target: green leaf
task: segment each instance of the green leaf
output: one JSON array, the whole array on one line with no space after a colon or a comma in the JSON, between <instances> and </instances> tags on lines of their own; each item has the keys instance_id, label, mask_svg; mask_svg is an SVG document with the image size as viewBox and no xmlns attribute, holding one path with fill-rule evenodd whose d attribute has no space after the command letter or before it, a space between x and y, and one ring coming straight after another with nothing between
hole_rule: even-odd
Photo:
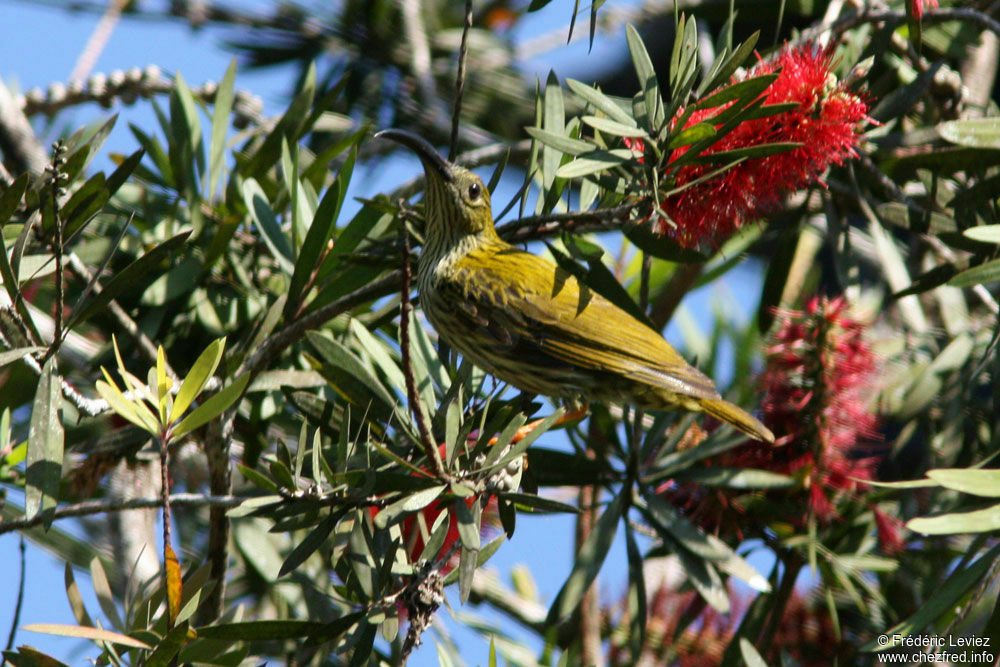
<instances>
[{"instance_id":1,"label":"green leaf","mask_svg":"<svg viewBox=\"0 0 1000 667\"><path fill-rule=\"evenodd\" d=\"M937 126L938 134L945 140L958 145L980 149L1000 149L1000 117L988 117L946 121Z\"/></svg>"},{"instance_id":2,"label":"green leaf","mask_svg":"<svg viewBox=\"0 0 1000 667\"><path fill-rule=\"evenodd\" d=\"M982 284L990 284L1000 281L1000 259L993 259L960 272L947 281L948 286L963 288Z\"/></svg>"},{"instance_id":3,"label":"green leaf","mask_svg":"<svg viewBox=\"0 0 1000 667\"><path fill-rule=\"evenodd\" d=\"M673 149L688 145L711 138L716 134L716 130L713 124L702 122L687 127L674 135L669 141L667 147Z\"/></svg>"},{"instance_id":4,"label":"green leaf","mask_svg":"<svg viewBox=\"0 0 1000 667\"><path fill-rule=\"evenodd\" d=\"M476 554L475 563L475 567L478 568L484 565L507 540L502 535L483 546ZM454 568L443 580L443 585L449 585L459 580L460 572L460 568Z\"/></svg>"},{"instance_id":5,"label":"green leaf","mask_svg":"<svg viewBox=\"0 0 1000 667\"><path fill-rule=\"evenodd\" d=\"M106 185L105 176L101 171L91 177L81 188L76 191L61 209L60 214L66 238L70 237L84 227L104 206L110 197L110 193Z\"/></svg>"},{"instance_id":6,"label":"green leaf","mask_svg":"<svg viewBox=\"0 0 1000 667\"><path fill-rule=\"evenodd\" d=\"M744 637L739 637L739 644L740 652L746 667L767 667L767 664L754 647L753 644Z\"/></svg>"},{"instance_id":7,"label":"green leaf","mask_svg":"<svg viewBox=\"0 0 1000 667\"><path fill-rule=\"evenodd\" d=\"M473 502L473 506L469 507L464 499L458 498L452 503L458 525L458 530L463 549L478 551L481 546L480 540L481 506L477 500Z\"/></svg>"},{"instance_id":8,"label":"green leaf","mask_svg":"<svg viewBox=\"0 0 1000 667\"><path fill-rule=\"evenodd\" d=\"M67 637L88 639L95 642L106 642L135 648L148 649L152 648L149 644L119 633L92 627L49 623L26 624L22 629L27 631Z\"/></svg>"},{"instance_id":9,"label":"green leaf","mask_svg":"<svg viewBox=\"0 0 1000 667\"><path fill-rule=\"evenodd\" d=\"M745 468L701 467L678 472L674 479L682 481L718 487L736 489L763 489L786 488L794 486L798 483L794 478L767 470Z\"/></svg>"},{"instance_id":10,"label":"green leaf","mask_svg":"<svg viewBox=\"0 0 1000 667\"><path fill-rule=\"evenodd\" d=\"M289 239L283 231L275 213L271 208L263 189L253 178L248 178L243 184L242 190L244 201L273 258L278 262L284 272L291 276L294 272L294 255Z\"/></svg>"},{"instance_id":11,"label":"green leaf","mask_svg":"<svg viewBox=\"0 0 1000 667\"><path fill-rule=\"evenodd\" d=\"M637 137L648 138L649 136L646 131L633 125L618 122L610 119L594 116L585 115L580 118L582 122L604 133L616 136L629 137Z\"/></svg>"},{"instance_id":12,"label":"green leaf","mask_svg":"<svg viewBox=\"0 0 1000 667\"><path fill-rule=\"evenodd\" d=\"M708 257L694 250L682 247L668 237L656 234L652 229L650 224L644 223L639 223L626 227L625 232L626 237L641 250L655 257L681 263L694 263L707 261Z\"/></svg>"},{"instance_id":13,"label":"green leaf","mask_svg":"<svg viewBox=\"0 0 1000 667\"><path fill-rule=\"evenodd\" d=\"M711 91L730 80L732 75L752 54L758 40L760 32L756 31L741 44L733 50L731 55L716 64L710 70L710 74L703 80L698 89L698 96L702 95L707 91ZM731 22L727 22L727 26L731 29Z\"/></svg>"},{"instance_id":14,"label":"green leaf","mask_svg":"<svg viewBox=\"0 0 1000 667\"><path fill-rule=\"evenodd\" d=\"M941 535L965 533L976 533L989 532L1000 529L1000 503L987 508L966 512L954 512L932 517L920 517L909 520L906 524L907 529L927 535Z\"/></svg>"},{"instance_id":15,"label":"green leaf","mask_svg":"<svg viewBox=\"0 0 1000 667\"><path fill-rule=\"evenodd\" d=\"M656 133L663 122L664 109L662 99L660 95L656 73L647 51L637 30L629 23L626 27L627 44L633 64L642 92L648 123L644 128L651 133Z\"/></svg>"},{"instance_id":16,"label":"green leaf","mask_svg":"<svg viewBox=\"0 0 1000 667\"><path fill-rule=\"evenodd\" d=\"M28 355L30 355L45 351L46 347L34 346L29 346L15 349L7 350L0 352L0 368L9 364L17 361Z\"/></svg>"},{"instance_id":17,"label":"green leaf","mask_svg":"<svg viewBox=\"0 0 1000 667\"><path fill-rule=\"evenodd\" d=\"M124 630L124 624L119 614L113 593L104 568L99 558L95 557L90 560L90 568L91 579L100 607L114 628Z\"/></svg>"},{"instance_id":18,"label":"green leaf","mask_svg":"<svg viewBox=\"0 0 1000 667\"><path fill-rule=\"evenodd\" d=\"M590 151L594 149L594 144L567 136L550 132L536 127L528 127L524 129L528 134L546 146L550 146L567 154L575 156Z\"/></svg>"},{"instance_id":19,"label":"green leaf","mask_svg":"<svg viewBox=\"0 0 1000 667\"><path fill-rule=\"evenodd\" d=\"M245 373L237 379L204 402L177 425L172 431L173 438L179 438L215 418L227 409L240 398L250 379L250 373Z\"/></svg>"},{"instance_id":20,"label":"green leaf","mask_svg":"<svg viewBox=\"0 0 1000 667\"><path fill-rule=\"evenodd\" d=\"M285 559L278 574L279 578L284 576L297 568L319 548L323 545L343 515L340 511L331 514L312 530L293 550Z\"/></svg>"},{"instance_id":21,"label":"green leaf","mask_svg":"<svg viewBox=\"0 0 1000 667\"><path fill-rule=\"evenodd\" d=\"M745 106L765 92L770 85L778 78L777 72L753 77L725 87L714 93L707 96L694 105L694 110L701 110L715 107L719 107L736 100L741 100L741 106Z\"/></svg>"},{"instance_id":22,"label":"green leaf","mask_svg":"<svg viewBox=\"0 0 1000 667\"><path fill-rule=\"evenodd\" d=\"M923 630L945 614L953 613L956 605L967 593L979 584L1000 553L1000 544L997 544L975 561L964 568L955 570L943 584L935 587L932 591L928 600L914 613L906 619L881 634L891 638L897 635L908 636ZM862 653L866 653L884 650L892 647L892 643L881 645L873 639L857 649Z\"/></svg>"},{"instance_id":23,"label":"green leaf","mask_svg":"<svg viewBox=\"0 0 1000 667\"><path fill-rule=\"evenodd\" d=\"M58 373L55 356L44 363L33 403L29 430L26 466L25 513L29 519L44 510L54 509L58 502L60 482L62 477L64 434L61 418L61 379ZM49 513L44 525L50 525L52 517Z\"/></svg>"},{"instance_id":24,"label":"green leaf","mask_svg":"<svg viewBox=\"0 0 1000 667\"><path fill-rule=\"evenodd\" d=\"M286 303L286 315L292 315L304 298L303 291L308 280L319 267L320 260L327 251L327 243L332 238L350 182L357 156L357 146L355 145L333 183L324 195L314 215L299 252L288 290L288 299ZM346 252L338 247L346 240L343 232L331 251Z\"/></svg>"},{"instance_id":25,"label":"green leaf","mask_svg":"<svg viewBox=\"0 0 1000 667\"><path fill-rule=\"evenodd\" d=\"M217 88L214 103L209 153L209 171L208 188L205 194L206 199L210 199L215 192L222 170L225 165L225 157L226 139L234 96L234 89L237 66L236 58L232 58L225 74Z\"/></svg>"},{"instance_id":26,"label":"green leaf","mask_svg":"<svg viewBox=\"0 0 1000 667\"><path fill-rule=\"evenodd\" d=\"M604 562L616 534L618 522L622 519L622 514L625 507L625 494L631 492L631 488L626 485L607 507L604 512L594 525L591 532L577 554L573 569L554 600L547 617L546 624L551 626L569 616L578 606L584 595L596 578Z\"/></svg>"},{"instance_id":27,"label":"green leaf","mask_svg":"<svg viewBox=\"0 0 1000 667\"><path fill-rule=\"evenodd\" d=\"M221 624L201 627L197 628L197 633L200 638L232 641L263 641L293 639L311 638L328 628L329 624L320 622L297 620L261 620ZM360 613L349 615L356 619Z\"/></svg>"},{"instance_id":28,"label":"green leaf","mask_svg":"<svg viewBox=\"0 0 1000 667\"><path fill-rule=\"evenodd\" d=\"M647 501L648 505L644 512L660 534L668 540L676 542L680 547L698 559L710 561L720 569L740 579L753 589L763 592L770 592L770 586L766 578L762 575L720 539L703 531L662 498L645 489L643 495ZM703 576L702 583L712 592L707 595L717 595L712 582L714 572L705 571L694 565L690 566L695 569L698 576ZM728 608L728 597L724 603Z\"/></svg>"},{"instance_id":29,"label":"green leaf","mask_svg":"<svg viewBox=\"0 0 1000 667\"><path fill-rule=\"evenodd\" d=\"M192 366L188 374L185 378L174 400L172 410L168 421L174 422L182 415L201 392L205 384L215 371L222 358L226 341L224 337L215 340L204 350Z\"/></svg>"},{"instance_id":30,"label":"green leaf","mask_svg":"<svg viewBox=\"0 0 1000 667\"><path fill-rule=\"evenodd\" d=\"M523 507L544 512L565 513L578 513L581 511L578 507L549 498L527 493L510 492L499 494L499 497Z\"/></svg>"},{"instance_id":31,"label":"green leaf","mask_svg":"<svg viewBox=\"0 0 1000 667\"><path fill-rule=\"evenodd\" d=\"M393 413L396 402L367 366L339 341L333 340L317 332L308 332L307 339L320 356L319 366L318 370L339 393L363 410L372 410L371 418L382 421Z\"/></svg>"},{"instance_id":32,"label":"green leaf","mask_svg":"<svg viewBox=\"0 0 1000 667\"><path fill-rule=\"evenodd\" d=\"M109 405L115 413L154 436L159 433L159 425L153 413L141 402L128 400L114 382L97 381L95 386L98 393Z\"/></svg>"},{"instance_id":33,"label":"green leaf","mask_svg":"<svg viewBox=\"0 0 1000 667\"><path fill-rule=\"evenodd\" d=\"M144 667L168 667L176 662L176 656L189 640L190 629L187 622L182 622L172 629L161 639L152 653L147 656L143 663Z\"/></svg>"},{"instance_id":34,"label":"green leaf","mask_svg":"<svg viewBox=\"0 0 1000 667\"><path fill-rule=\"evenodd\" d=\"M567 85L574 93L614 120L622 124L635 126L635 120L614 100L600 91L577 80L571 79L566 79Z\"/></svg>"},{"instance_id":35,"label":"green leaf","mask_svg":"<svg viewBox=\"0 0 1000 667\"><path fill-rule=\"evenodd\" d=\"M426 507L436 500L448 486L442 484L431 487L427 489L410 494L380 510L374 519L374 523L377 528L384 529L402 515L418 511Z\"/></svg>"},{"instance_id":36,"label":"green leaf","mask_svg":"<svg viewBox=\"0 0 1000 667\"><path fill-rule=\"evenodd\" d=\"M178 234L157 245L116 274L100 291L93 294L91 298L69 317L67 328L72 328L88 319L99 312L103 312L109 302L125 291L149 285L153 275L160 273L160 265L173 250L182 246L192 232L190 230Z\"/></svg>"},{"instance_id":37,"label":"green leaf","mask_svg":"<svg viewBox=\"0 0 1000 667\"><path fill-rule=\"evenodd\" d=\"M612 149L610 150L595 150L585 154L561 166L556 170L555 175L566 179L579 177L606 170L626 163L634 158L630 149Z\"/></svg>"},{"instance_id":38,"label":"green leaf","mask_svg":"<svg viewBox=\"0 0 1000 667\"><path fill-rule=\"evenodd\" d=\"M555 135L562 135L565 131L565 114L561 87L554 71L550 70L545 86L543 102L543 129ZM545 144L542 151L542 167L543 187L546 192L552 186L561 162L562 155L560 150Z\"/></svg>"},{"instance_id":39,"label":"green leaf","mask_svg":"<svg viewBox=\"0 0 1000 667\"><path fill-rule=\"evenodd\" d=\"M983 497L1000 497L1000 470L994 469L933 469L926 473L928 477L946 488Z\"/></svg>"},{"instance_id":40,"label":"green leaf","mask_svg":"<svg viewBox=\"0 0 1000 667\"><path fill-rule=\"evenodd\" d=\"M973 227L963 231L964 236L973 240L987 243L1000 244L1000 224L992 224Z\"/></svg>"},{"instance_id":41,"label":"green leaf","mask_svg":"<svg viewBox=\"0 0 1000 667\"><path fill-rule=\"evenodd\" d=\"M774 142L725 151L701 154L690 161L695 164L706 164L717 163L724 164L744 159L760 158L791 151L802 146L802 143L794 142Z\"/></svg>"}]
</instances>

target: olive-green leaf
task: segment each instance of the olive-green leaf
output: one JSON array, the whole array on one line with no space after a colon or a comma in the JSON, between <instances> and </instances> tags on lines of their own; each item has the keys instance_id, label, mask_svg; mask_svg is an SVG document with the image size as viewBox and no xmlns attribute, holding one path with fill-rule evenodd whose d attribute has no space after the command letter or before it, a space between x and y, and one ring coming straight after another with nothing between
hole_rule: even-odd
<instances>
[{"instance_id":1,"label":"olive-green leaf","mask_svg":"<svg viewBox=\"0 0 1000 667\"><path fill-rule=\"evenodd\" d=\"M182 246L192 231L184 231L157 245L116 274L99 292L95 292L70 318L66 326L71 328L99 312L103 312L109 302L120 294L127 290L151 284L154 276L159 274L162 270L161 264L173 250Z\"/></svg>"},{"instance_id":2,"label":"olive-green leaf","mask_svg":"<svg viewBox=\"0 0 1000 667\"><path fill-rule=\"evenodd\" d=\"M443 485L438 485L410 494L380 510L373 520L377 528L385 528L395 519L404 514L419 511L436 500L447 487Z\"/></svg>"},{"instance_id":3,"label":"olive-green leaf","mask_svg":"<svg viewBox=\"0 0 1000 667\"><path fill-rule=\"evenodd\" d=\"M250 373L245 373L203 403L183 420L173 430L173 437L178 438L201 426L219 415L239 399L250 379Z\"/></svg>"},{"instance_id":4,"label":"olive-green leaf","mask_svg":"<svg viewBox=\"0 0 1000 667\"><path fill-rule=\"evenodd\" d=\"M610 97L600 91L577 80L571 79L566 79L567 86L577 95L614 120L627 125L635 125L635 120L617 103Z\"/></svg>"},{"instance_id":5,"label":"olive-green leaf","mask_svg":"<svg viewBox=\"0 0 1000 667\"><path fill-rule=\"evenodd\" d=\"M63 462L64 434L61 418L61 380L57 370L56 358L53 356L44 364L34 398L29 429L26 468L25 513L30 519L41 511L56 507L58 500ZM51 521L51 515L46 522L47 527Z\"/></svg>"},{"instance_id":6,"label":"olive-green leaf","mask_svg":"<svg viewBox=\"0 0 1000 667\"><path fill-rule=\"evenodd\" d=\"M969 287L981 284L988 284L1000 281L1000 259L993 259L960 272L951 278L947 284L953 287Z\"/></svg>"},{"instance_id":7,"label":"olive-green leaf","mask_svg":"<svg viewBox=\"0 0 1000 667\"><path fill-rule=\"evenodd\" d=\"M973 495L985 497L1000 497L1000 470L994 469L933 469L926 473L928 478L937 482L944 487Z\"/></svg>"},{"instance_id":8,"label":"olive-green leaf","mask_svg":"<svg viewBox=\"0 0 1000 667\"><path fill-rule=\"evenodd\" d=\"M248 178L243 185L243 193L244 201L272 256L289 276L294 273L294 256L290 241L282 229L276 214L272 209L262 188L253 178Z\"/></svg>"},{"instance_id":9,"label":"olive-green leaf","mask_svg":"<svg viewBox=\"0 0 1000 667\"><path fill-rule=\"evenodd\" d=\"M906 527L911 530L928 535L939 535L988 532L1000 529L1000 503L987 508L966 512L954 512L932 517L922 517L911 519L906 523Z\"/></svg>"},{"instance_id":10,"label":"olive-green leaf","mask_svg":"<svg viewBox=\"0 0 1000 667\"><path fill-rule=\"evenodd\" d=\"M97 642L107 642L136 648L151 649L152 647L146 643L123 634L98 628L74 625L47 623L37 623L23 626L22 629L27 631L67 637L88 639Z\"/></svg>"},{"instance_id":11,"label":"olive-green leaf","mask_svg":"<svg viewBox=\"0 0 1000 667\"><path fill-rule=\"evenodd\" d=\"M897 635L908 636L923 630L944 614L954 613L955 605L974 587L981 582L982 578L993 564L1000 553L1000 544L998 544L963 569L954 571L942 585L938 586L929 594L929 598L919 609L906 619L889 629L884 631L882 635L893 637ZM863 653L879 651L892 647L892 642L881 645L873 639L861 646L858 650Z\"/></svg>"},{"instance_id":12,"label":"olive-green leaf","mask_svg":"<svg viewBox=\"0 0 1000 667\"><path fill-rule=\"evenodd\" d=\"M578 552L574 566L568 578L557 595L549 611L546 623L552 625L565 618L576 609L584 595L597 576L609 551L617 531L617 526L622 517L622 512L625 505L625 494L632 491L627 487L615 497L595 524L592 531Z\"/></svg>"},{"instance_id":13,"label":"olive-green leaf","mask_svg":"<svg viewBox=\"0 0 1000 667\"><path fill-rule=\"evenodd\" d=\"M993 149L1000 149L1000 117L987 117L947 121L937 126L938 134L944 139L952 143L972 148Z\"/></svg>"},{"instance_id":14,"label":"olive-green leaf","mask_svg":"<svg viewBox=\"0 0 1000 667\"><path fill-rule=\"evenodd\" d=\"M644 130L632 125L601 117L589 115L581 116L582 122L604 133L616 136L629 137L637 137L648 138L648 133Z\"/></svg>"},{"instance_id":15,"label":"olive-green leaf","mask_svg":"<svg viewBox=\"0 0 1000 667\"><path fill-rule=\"evenodd\" d=\"M607 151L603 150L596 150L585 154L559 167L555 175L562 178L576 178L608 169L625 163L631 160L633 156L630 149L612 149Z\"/></svg>"},{"instance_id":16,"label":"olive-green leaf","mask_svg":"<svg viewBox=\"0 0 1000 667\"><path fill-rule=\"evenodd\" d=\"M226 339L223 337L212 342L199 356L184 379L174 401L172 410L169 418L172 422L182 415L201 392L205 384L215 371L222 358Z\"/></svg>"},{"instance_id":17,"label":"olive-green leaf","mask_svg":"<svg viewBox=\"0 0 1000 667\"><path fill-rule=\"evenodd\" d=\"M1000 244L1000 224L993 224L991 225L983 225L970 228L963 231L964 236L973 240L987 243Z\"/></svg>"},{"instance_id":18,"label":"olive-green leaf","mask_svg":"<svg viewBox=\"0 0 1000 667\"><path fill-rule=\"evenodd\" d=\"M268 640L297 639L311 637L326 628L327 624L318 622L298 620L260 620L221 624L196 628L199 638L226 640L262 641Z\"/></svg>"},{"instance_id":19,"label":"olive-green leaf","mask_svg":"<svg viewBox=\"0 0 1000 667\"><path fill-rule=\"evenodd\" d=\"M543 144L559 150L567 154L575 156L594 150L595 145L588 142L534 127L524 128L528 134Z\"/></svg>"}]
</instances>

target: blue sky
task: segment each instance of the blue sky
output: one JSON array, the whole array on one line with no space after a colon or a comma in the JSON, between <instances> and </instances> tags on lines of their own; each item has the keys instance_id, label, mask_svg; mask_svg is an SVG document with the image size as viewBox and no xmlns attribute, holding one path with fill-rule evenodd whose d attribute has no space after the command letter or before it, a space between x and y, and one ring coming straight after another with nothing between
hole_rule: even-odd
<instances>
[{"instance_id":1,"label":"blue sky","mask_svg":"<svg viewBox=\"0 0 1000 667\"><path fill-rule=\"evenodd\" d=\"M73 13L27 3L0 0L0 24L8 27L0 44L0 76L6 84L24 90L66 80L97 19L96 15ZM208 28L195 32L179 22L124 21L116 29L95 70L105 72L156 63L165 73L180 71L191 86L221 78L233 55L218 47L225 32ZM570 569L573 522L565 516L519 517L516 537L490 561L504 579L512 566L524 563L531 569L544 604L552 600ZM63 564L29 542L27 554L28 589L20 625L42 622L73 623L63 584ZM740 320L755 307L760 289L760 270L755 264L743 264L723 283L716 283L688 296L684 305L693 320L708 328L714 307L720 307ZM572 75L621 51L622 37L599 42L589 55L583 42L545 58L527 62L526 76L543 78L551 67L561 76ZM252 91L264 100L266 115L281 111L293 77L288 70L277 69L238 74L237 87ZM4 646L11 623L16 592L17 535L0 536L0 563L7 565L0 580L0 641ZM384 191L412 176L418 167L412 159L391 159L375 173L356 173L353 195ZM137 147L126 128L128 120L146 128L156 123L147 103L141 101L133 107L113 109L122 116L104 152L132 153ZM90 644L20 631L16 643L29 643L74 665L95 651ZM599 580L603 597L616 600L624 590L626 565L623 546L619 538ZM565 22L569 4L556 2L530 20L518 39L545 32ZM464 631L455 635L469 664L484 664L489 643ZM60 118L59 128L75 128L111 113L92 105L71 111ZM422 649L413 657L412 665L438 664L430 632ZM76 573L90 612L99 609L87 575ZM514 194L515 185L503 184L494 199L500 206ZM565 447L561 434L542 437L542 446ZM668 328L667 338L676 344L682 340L676 322ZM450 592L451 605L458 608L457 591ZM61 522L61 529L74 531L72 522ZM111 163L98 161L97 168L106 168ZM514 636L525 636L513 627ZM17 493L10 498L21 503Z\"/></svg>"}]
</instances>

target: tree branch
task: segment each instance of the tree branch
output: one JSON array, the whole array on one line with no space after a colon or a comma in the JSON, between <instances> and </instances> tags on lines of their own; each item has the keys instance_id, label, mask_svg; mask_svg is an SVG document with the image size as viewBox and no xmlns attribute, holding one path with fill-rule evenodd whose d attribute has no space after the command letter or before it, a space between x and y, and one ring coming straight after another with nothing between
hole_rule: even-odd
<instances>
[{"instance_id":1,"label":"tree branch","mask_svg":"<svg viewBox=\"0 0 1000 667\"><path fill-rule=\"evenodd\" d=\"M162 498L136 498L123 501L107 501L101 500L87 501L54 509L52 516L53 520L137 509L158 508L162 507ZM206 506L227 509L237 506L252 496L216 496L191 493L183 493L170 495L170 502L176 506L197 507ZM23 518L0 522L0 535L17 530L25 530L42 524L46 518L40 514L30 518Z\"/></svg>"}]
</instances>

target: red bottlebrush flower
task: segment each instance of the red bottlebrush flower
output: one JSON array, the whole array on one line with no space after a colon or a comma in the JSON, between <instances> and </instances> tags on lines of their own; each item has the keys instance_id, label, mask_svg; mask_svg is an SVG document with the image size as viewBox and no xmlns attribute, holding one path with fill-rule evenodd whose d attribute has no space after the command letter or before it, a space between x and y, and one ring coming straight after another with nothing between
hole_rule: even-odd
<instances>
[{"instance_id":1,"label":"red bottlebrush flower","mask_svg":"<svg viewBox=\"0 0 1000 667\"><path fill-rule=\"evenodd\" d=\"M776 60L759 63L747 76L752 77L781 71L764 94L766 104L796 103L798 107L777 115L743 122L705 151L704 155L778 142L794 142L802 145L789 151L764 157L748 159L714 177L691 186L661 201L660 208L671 220L656 218L654 224L657 231L668 236L684 247L694 247L706 243L718 246L747 221L760 217L777 206L787 194L818 181L827 168L855 155L859 125L867 119L868 104L836 79L831 70L831 53L812 46L786 50ZM696 181L719 167L713 164L688 164L680 167L672 176L674 187L678 188ZM686 123L686 127L710 121L731 104L695 111ZM683 155L689 147L681 147L672 152L671 162Z\"/></svg>"},{"instance_id":2,"label":"red bottlebrush flower","mask_svg":"<svg viewBox=\"0 0 1000 667\"><path fill-rule=\"evenodd\" d=\"M938 0L908 0L910 14L918 23L922 18L923 13L925 8L937 8L939 5Z\"/></svg>"},{"instance_id":3,"label":"red bottlebrush flower","mask_svg":"<svg viewBox=\"0 0 1000 667\"><path fill-rule=\"evenodd\" d=\"M743 594L730 590L731 612L724 615L709 607L695 591L679 591L675 584L665 580L651 593L647 609L646 640L639 655L633 655L625 643L616 639L626 637L628 624L628 600L619 603L618 627L612 630L607 663L613 666L667 664L681 667L710 667L721 663L726 647L731 643L750 604L750 600ZM825 606L818 598L795 590L789 599L766 658L775 663L781 654L790 657L799 665L829 665L838 657L847 657L850 647L840 638ZM613 619L617 610L609 609L602 616ZM687 622L685 628L678 627L681 621Z\"/></svg>"},{"instance_id":4,"label":"red bottlebrush flower","mask_svg":"<svg viewBox=\"0 0 1000 667\"><path fill-rule=\"evenodd\" d=\"M903 527L903 523L901 519L887 515L877 507L872 508L876 525L878 538L880 547L885 554L892 556L896 555L902 551L905 545L901 535Z\"/></svg>"},{"instance_id":5,"label":"red bottlebrush flower","mask_svg":"<svg viewBox=\"0 0 1000 667\"><path fill-rule=\"evenodd\" d=\"M401 524L403 544L411 562L416 562L422 555L426 542L441 512L447 511L448 507L435 500L417 512L405 518ZM447 519L449 523L445 539L438 553L429 557L434 560L445 558L449 559L441 566L440 573L444 576L457 566L459 554L453 548L459 537L457 516L452 511ZM496 527L500 525L497 498L488 494L482 511L481 536L487 538L493 534ZM471 508L476 503L482 502L481 496L473 495L463 501ZM380 508L371 506L368 511L372 519L379 514ZM440 444L439 451L443 458L446 454L446 445Z\"/></svg>"},{"instance_id":6,"label":"red bottlebrush flower","mask_svg":"<svg viewBox=\"0 0 1000 667\"><path fill-rule=\"evenodd\" d=\"M781 326L766 351L766 365L761 377L763 421L777 436L777 447L752 441L709 460L707 464L737 468L757 468L781 473L800 479L808 494L809 512L826 522L838 516L836 506L841 497L850 497L861 489L858 480L871 479L876 460L865 447L876 439L878 421L868 405L876 375L875 355L863 338L864 325L846 315L847 303L844 299L813 298L803 311L783 311ZM733 491L667 484L660 491L706 529L742 535L742 500ZM768 517L802 525L808 515L795 509L800 505L784 503L794 514L782 517ZM785 491L769 492L776 499Z\"/></svg>"},{"instance_id":7,"label":"red bottlebrush flower","mask_svg":"<svg viewBox=\"0 0 1000 667\"><path fill-rule=\"evenodd\" d=\"M869 404L876 367L874 354L863 338L864 325L846 315L846 299L813 298L804 311L784 312L782 325L767 353L767 363L762 377L764 421L778 436L778 442L799 453L795 468L808 467L808 478L811 484L810 506L820 519L831 519L836 513L826 494L857 491L859 479L870 479L875 460L860 448L876 436L877 418L870 410Z\"/></svg>"},{"instance_id":8,"label":"red bottlebrush flower","mask_svg":"<svg viewBox=\"0 0 1000 667\"><path fill-rule=\"evenodd\" d=\"M645 144L643 139L636 137L623 137L623 142L627 148L631 149L634 153L638 153L640 155L637 160L641 165L645 161L642 155L645 151Z\"/></svg>"}]
</instances>

